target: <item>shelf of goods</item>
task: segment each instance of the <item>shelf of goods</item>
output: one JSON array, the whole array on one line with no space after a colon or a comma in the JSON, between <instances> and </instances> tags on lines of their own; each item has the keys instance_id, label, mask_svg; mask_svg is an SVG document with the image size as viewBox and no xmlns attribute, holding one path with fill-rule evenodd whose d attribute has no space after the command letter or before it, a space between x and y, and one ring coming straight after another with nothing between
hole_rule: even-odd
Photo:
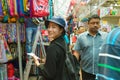
<instances>
[{"instance_id":1,"label":"shelf of goods","mask_svg":"<svg viewBox=\"0 0 120 80\"><path fill-rule=\"evenodd\" d=\"M120 19L120 15L107 15L103 17L102 18L102 19L109 18L114 19L112 18Z\"/></svg>"},{"instance_id":2,"label":"shelf of goods","mask_svg":"<svg viewBox=\"0 0 120 80\"><path fill-rule=\"evenodd\" d=\"M80 16L78 17L81 18L81 19L85 17L87 17L92 14L95 13L93 14L97 13L97 9L101 7L106 1L107 0L91 0L85 5L81 5L78 13L76 14ZM81 8L82 6L82 10Z\"/></svg>"}]
</instances>

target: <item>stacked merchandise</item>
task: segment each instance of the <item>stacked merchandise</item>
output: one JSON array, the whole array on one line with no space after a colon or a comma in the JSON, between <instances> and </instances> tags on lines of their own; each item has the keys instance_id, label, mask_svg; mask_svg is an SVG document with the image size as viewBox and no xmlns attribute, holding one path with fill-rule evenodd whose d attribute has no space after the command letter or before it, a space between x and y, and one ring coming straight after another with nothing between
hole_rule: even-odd
<instances>
[{"instance_id":1,"label":"stacked merchandise","mask_svg":"<svg viewBox=\"0 0 120 80\"><path fill-rule=\"evenodd\" d=\"M8 43L17 42L17 29L16 31L17 26L16 23L0 23L0 33L3 34L8 42ZM20 33L20 36L21 42L25 42L25 25L23 24L22 23L19 27L20 32L19 30Z\"/></svg>"},{"instance_id":2,"label":"stacked merchandise","mask_svg":"<svg viewBox=\"0 0 120 80\"><path fill-rule=\"evenodd\" d=\"M120 13L120 9L116 6L117 7L113 6L109 6L107 7L102 7L99 9L99 13L98 13L102 19L101 24L101 30L108 32L110 32L114 27L119 25Z\"/></svg>"}]
</instances>

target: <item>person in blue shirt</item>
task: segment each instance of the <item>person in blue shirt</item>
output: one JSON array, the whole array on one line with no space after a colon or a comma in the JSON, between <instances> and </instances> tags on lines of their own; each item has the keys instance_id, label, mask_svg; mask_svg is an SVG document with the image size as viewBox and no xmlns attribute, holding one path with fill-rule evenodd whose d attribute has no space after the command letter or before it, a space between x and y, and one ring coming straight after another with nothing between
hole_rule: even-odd
<instances>
[{"instance_id":1,"label":"person in blue shirt","mask_svg":"<svg viewBox=\"0 0 120 80\"><path fill-rule=\"evenodd\" d=\"M98 61L98 57L100 49L107 35L107 34L108 33L99 31L100 25L100 17L97 15L95 14L91 16L88 19L88 30L84 32L79 35L75 44L74 49L73 47L74 53L73 53L79 61L79 59L81 59L80 62L81 69L82 75L80 75L82 78L82 80L95 80L96 78L96 74L98 71L98 67L97 65ZM82 57L79 57L80 56Z\"/></svg>"},{"instance_id":2,"label":"person in blue shirt","mask_svg":"<svg viewBox=\"0 0 120 80\"><path fill-rule=\"evenodd\" d=\"M108 35L104 45L102 47L100 51L99 58L98 68L98 72L97 77L98 75L98 80L120 80L120 27L117 27L115 28L111 31L110 32Z\"/></svg>"}]
</instances>

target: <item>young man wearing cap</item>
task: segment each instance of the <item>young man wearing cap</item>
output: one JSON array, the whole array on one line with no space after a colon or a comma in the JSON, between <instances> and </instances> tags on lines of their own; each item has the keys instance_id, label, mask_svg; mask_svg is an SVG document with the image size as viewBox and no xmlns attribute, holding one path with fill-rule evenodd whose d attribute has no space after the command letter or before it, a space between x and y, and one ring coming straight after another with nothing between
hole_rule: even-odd
<instances>
[{"instance_id":1,"label":"young man wearing cap","mask_svg":"<svg viewBox=\"0 0 120 80\"><path fill-rule=\"evenodd\" d=\"M47 49L46 52L46 58L45 63L44 65L40 65L39 61L38 60L34 54L33 57L34 61L36 64L40 69L40 77L41 75L44 79L45 80L63 80L64 71L63 68L64 70L65 58L65 50L64 52L63 48L66 50L65 43L66 45L64 38L65 32L65 28L66 24L64 19L60 17L54 17L50 19L45 21L45 25L46 25L48 31L48 35L50 43L50 44ZM62 45L63 47L62 49L57 43L56 45L56 43L56 42Z\"/></svg>"},{"instance_id":2,"label":"young man wearing cap","mask_svg":"<svg viewBox=\"0 0 120 80\"><path fill-rule=\"evenodd\" d=\"M98 57L99 51L102 44L107 35L107 33L99 31L100 25L100 17L97 15L92 15L88 20L88 31L81 33L77 39L77 40L74 47L74 54L77 58L78 59L79 59L79 55L81 56L81 60L80 63L82 75L82 80L95 80L97 71L98 69L97 70Z\"/></svg>"}]
</instances>

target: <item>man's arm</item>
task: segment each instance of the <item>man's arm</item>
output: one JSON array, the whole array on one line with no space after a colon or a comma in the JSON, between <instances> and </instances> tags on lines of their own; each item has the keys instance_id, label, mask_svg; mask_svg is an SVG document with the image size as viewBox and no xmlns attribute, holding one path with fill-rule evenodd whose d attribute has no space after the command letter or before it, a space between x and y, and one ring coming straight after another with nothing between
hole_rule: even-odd
<instances>
[{"instance_id":1,"label":"man's arm","mask_svg":"<svg viewBox=\"0 0 120 80\"><path fill-rule=\"evenodd\" d=\"M74 50L73 53L73 55L77 58L78 62L80 59L80 55L78 51Z\"/></svg>"}]
</instances>

